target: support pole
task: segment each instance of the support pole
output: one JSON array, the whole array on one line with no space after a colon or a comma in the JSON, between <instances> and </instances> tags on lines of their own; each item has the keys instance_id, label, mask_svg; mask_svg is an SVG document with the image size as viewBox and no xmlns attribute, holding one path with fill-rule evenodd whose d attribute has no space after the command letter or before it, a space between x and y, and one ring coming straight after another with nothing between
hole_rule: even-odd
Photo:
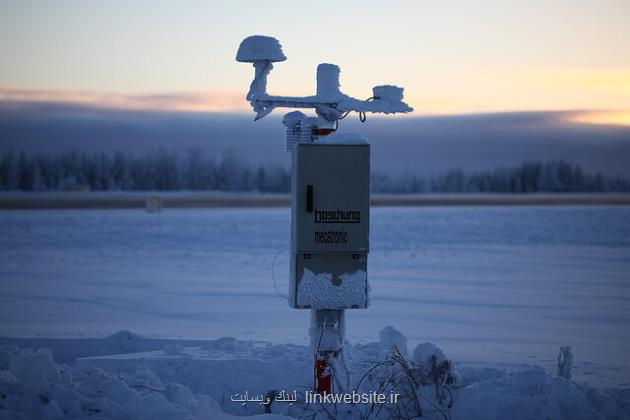
<instances>
[{"instance_id":1,"label":"support pole","mask_svg":"<svg viewBox=\"0 0 630 420\"><path fill-rule=\"evenodd\" d=\"M345 310L311 310L310 342L311 348L314 352L314 387L317 393L321 394L332 393L333 377L334 374L332 366L334 359L338 357L342 349L345 332Z\"/></svg>"},{"instance_id":2,"label":"support pole","mask_svg":"<svg viewBox=\"0 0 630 420\"><path fill-rule=\"evenodd\" d=\"M329 355L324 352L319 352L315 357L315 382L314 386L317 394L332 394L332 389L333 375L328 360Z\"/></svg>"}]
</instances>

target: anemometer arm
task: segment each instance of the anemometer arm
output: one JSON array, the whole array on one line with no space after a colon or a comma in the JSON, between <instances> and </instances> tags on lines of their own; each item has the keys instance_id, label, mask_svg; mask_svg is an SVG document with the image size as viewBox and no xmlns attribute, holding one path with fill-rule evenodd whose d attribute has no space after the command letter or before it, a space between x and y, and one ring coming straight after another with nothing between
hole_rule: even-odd
<instances>
[{"instance_id":1,"label":"anemometer arm","mask_svg":"<svg viewBox=\"0 0 630 420\"><path fill-rule=\"evenodd\" d=\"M369 112L376 113L410 113L413 109L403 102L403 88L387 85L374 87L372 97L368 100L360 100L349 96L339 91L339 67L333 64L320 64L317 69L317 95L302 97L274 96L266 93L267 77L273 68L273 62L278 62L286 60L279 43L275 38L264 36L250 36L242 41L238 50L236 60L240 62L251 62L255 69L255 75L246 98L256 113L256 120L260 119L272 112L276 107L293 108L314 108L319 116L334 124L347 113L353 111L361 113Z\"/></svg>"}]
</instances>

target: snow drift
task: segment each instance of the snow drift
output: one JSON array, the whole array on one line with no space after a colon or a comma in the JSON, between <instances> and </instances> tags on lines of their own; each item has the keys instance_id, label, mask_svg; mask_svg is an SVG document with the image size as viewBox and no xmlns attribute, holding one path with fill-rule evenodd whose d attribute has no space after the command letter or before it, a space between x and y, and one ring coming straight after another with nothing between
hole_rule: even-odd
<instances>
[{"instance_id":1,"label":"snow drift","mask_svg":"<svg viewBox=\"0 0 630 420\"><path fill-rule=\"evenodd\" d=\"M303 417L326 418L327 413L336 413L337 418L387 418L400 406L370 411L362 404L331 407L304 404L303 396L297 404L274 403L267 414L261 404L242 404L231 401L230 396L245 391L255 395L283 389L301 395L310 388L312 353L306 346L247 341L226 337L197 346L183 346L184 342L171 341L160 350L134 352L133 345L116 355L87 357L68 364L57 364L50 349L22 349L10 345L0 346L0 418L25 419L85 418L180 419L230 419L237 415L264 416L268 418ZM448 389L441 400L435 393L435 381L418 382L413 394L427 418L473 419L587 419L628 418L630 414L630 388L613 388L604 390L578 384L561 376L553 377L539 367L523 365L499 365L492 367L456 363L457 370L456 381L442 385ZM380 332L381 341L363 344L347 344L348 365L353 377L353 389L364 392L375 391L370 388L387 369L378 371L375 361L384 360L406 342L406 337L392 326ZM409 359L402 359L413 375L428 370L427 361L450 362L445 352L431 342L417 345ZM402 390L405 383L400 377L381 390ZM407 390L406 398L412 398Z\"/></svg>"}]
</instances>

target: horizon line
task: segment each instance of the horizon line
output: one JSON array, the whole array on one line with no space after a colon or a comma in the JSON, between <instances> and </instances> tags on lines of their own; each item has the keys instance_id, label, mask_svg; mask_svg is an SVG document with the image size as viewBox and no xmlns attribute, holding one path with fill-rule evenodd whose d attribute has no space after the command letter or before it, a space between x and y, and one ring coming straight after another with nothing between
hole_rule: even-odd
<instances>
[{"instance_id":1,"label":"horizon line","mask_svg":"<svg viewBox=\"0 0 630 420\"><path fill-rule=\"evenodd\" d=\"M137 94L126 94L70 90L11 88L0 86L0 105L9 105L9 109L16 111L22 106L29 107L40 105L48 105L96 111L187 114L199 114L244 115L252 113L251 108L243 92L230 91L204 92L164 92ZM630 126L630 110L620 109L592 109L576 108L574 109L502 109L447 113L449 112L421 113L415 111L407 114L384 115L372 114L371 118L420 118L482 116L520 114L555 114L564 116L563 122L592 125Z\"/></svg>"}]
</instances>

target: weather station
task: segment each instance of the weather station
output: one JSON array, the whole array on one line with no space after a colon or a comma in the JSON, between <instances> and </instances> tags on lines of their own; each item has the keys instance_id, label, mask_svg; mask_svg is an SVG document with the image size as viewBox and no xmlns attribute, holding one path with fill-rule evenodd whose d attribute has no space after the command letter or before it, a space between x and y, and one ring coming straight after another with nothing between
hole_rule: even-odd
<instances>
[{"instance_id":1,"label":"weather station","mask_svg":"<svg viewBox=\"0 0 630 420\"><path fill-rule=\"evenodd\" d=\"M276 96L267 93L267 78L275 63L287 60L278 41L274 37L256 35L245 38L238 49L236 61L253 63L255 74L246 97L256 114L255 120L261 119L277 108L313 108L316 116L310 117L299 111L293 111L285 114L282 121L286 128L285 151L292 153L291 191L291 254L288 302L293 309L311 309L310 344L314 352L315 389L317 393L331 393L336 380L335 367L339 358L343 363L343 347L346 309L364 309L368 307L367 259L369 251L370 195L370 144L361 134L335 134L341 120L352 112L357 112L362 123L366 121L366 113L406 113L413 110L403 100L403 88L390 85L374 86L371 97L365 100L356 99L341 92L339 81L340 68L336 65L324 63L318 65L316 76L316 95L302 97Z\"/></svg>"}]
</instances>

